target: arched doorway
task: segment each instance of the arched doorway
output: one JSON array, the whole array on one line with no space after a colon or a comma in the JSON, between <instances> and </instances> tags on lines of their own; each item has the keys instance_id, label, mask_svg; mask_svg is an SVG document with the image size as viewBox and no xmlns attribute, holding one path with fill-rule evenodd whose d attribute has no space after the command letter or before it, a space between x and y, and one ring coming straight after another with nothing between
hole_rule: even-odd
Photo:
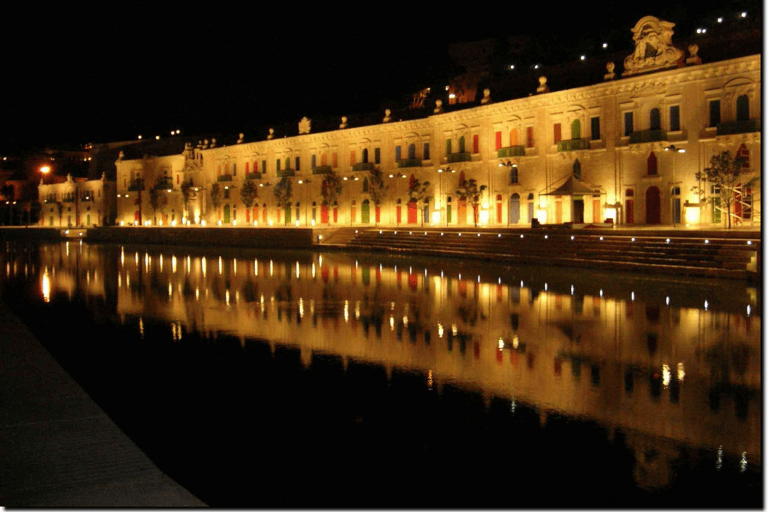
<instances>
[{"instance_id":1,"label":"arched doorway","mask_svg":"<svg viewBox=\"0 0 768 512\"><path fill-rule=\"evenodd\" d=\"M467 201L465 196L460 196L459 201L457 212L457 223L461 225L466 224L467 220Z\"/></svg>"},{"instance_id":2,"label":"arched doorway","mask_svg":"<svg viewBox=\"0 0 768 512\"><path fill-rule=\"evenodd\" d=\"M630 188L627 189L625 194L626 200L626 206L625 210L626 218L626 224L634 224L634 190Z\"/></svg>"},{"instance_id":3,"label":"arched doorway","mask_svg":"<svg viewBox=\"0 0 768 512\"><path fill-rule=\"evenodd\" d=\"M519 194L515 193L510 196L509 203L509 224L517 224L520 219L520 198Z\"/></svg>"},{"instance_id":4,"label":"arched doorway","mask_svg":"<svg viewBox=\"0 0 768 512\"><path fill-rule=\"evenodd\" d=\"M502 196L497 194L496 199L496 223L498 224L502 224Z\"/></svg>"},{"instance_id":5,"label":"arched doorway","mask_svg":"<svg viewBox=\"0 0 768 512\"><path fill-rule=\"evenodd\" d=\"M411 199L408 204L408 212L407 216L408 220L408 224L413 224L417 223L417 202L415 199Z\"/></svg>"},{"instance_id":6,"label":"arched doorway","mask_svg":"<svg viewBox=\"0 0 768 512\"><path fill-rule=\"evenodd\" d=\"M654 186L650 186L646 192L646 224L658 224L661 222L660 209L660 190Z\"/></svg>"},{"instance_id":7,"label":"arched doorway","mask_svg":"<svg viewBox=\"0 0 768 512\"><path fill-rule=\"evenodd\" d=\"M401 199L397 199L396 202L396 224L399 225L401 221Z\"/></svg>"}]
</instances>

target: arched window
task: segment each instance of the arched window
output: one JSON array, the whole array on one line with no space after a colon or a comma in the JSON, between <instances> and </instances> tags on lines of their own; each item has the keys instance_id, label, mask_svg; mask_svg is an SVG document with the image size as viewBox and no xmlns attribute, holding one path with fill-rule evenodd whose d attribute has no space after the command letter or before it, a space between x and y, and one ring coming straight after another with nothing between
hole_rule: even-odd
<instances>
[{"instance_id":1,"label":"arched window","mask_svg":"<svg viewBox=\"0 0 768 512\"><path fill-rule=\"evenodd\" d=\"M747 95L740 95L736 101L736 121L745 121L749 120L749 100Z\"/></svg>"},{"instance_id":2,"label":"arched window","mask_svg":"<svg viewBox=\"0 0 768 512\"><path fill-rule=\"evenodd\" d=\"M368 149L366 148L364 148L362 152L362 163L368 163Z\"/></svg>"},{"instance_id":3,"label":"arched window","mask_svg":"<svg viewBox=\"0 0 768 512\"><path fill-rule=\"evenodd\" d=\"M463 136L461 136L458 141L459 143L459 153L463 153L466 151L465 146L465 137Z\"/></svg>"},{"instance_id":4,"label":"arched window","mask_svg":"<svg viewBox=\"0 0 768 512\"><path fill-rule=\"evenodd\" d=\"M650 126L651 130L659 130L661 127L660 112L658 108L655 108L650 111Z\"/></svg>"},{"instance_id":5,"label":"arched window","mask_svg":"<svg viewBox=\"0 0 768 512\"><path fill-rule=\"evenodd\" d=\"M571 124L571 138L573 139L577 139L581 138L580 127L580 121L579 119L575 119Z\"/></svg>"},{"instance_id":6,"label":"arched window","mask_svg":"<svg viewBox=\"0 0 768 512\"><path fill-rule=\"evenodd\" d=\"M647 160L647 175L657 175L658 173L657 159L655 153L651 152Z\"/></svg>"},{"instance_id":7,"label":"arched window","mask_svg":"<svg viewBox=\"0 0 768 512\"><path fill-rule=\"evenodd\" d=\"M573 174L576 178L581 179L581 165L579 160L575 159L573 166Z\"/></svg>"},{"instance_id":8,"label":"arched window","mask_svg":"<svg viewBox=\"0 0 768 512\"><path fill-rule=\"evenodd\" d=\"M416 158L415 148L415 144L410 144L408 147L408 159L410 159L412 160Z\"/></svg>"}]
</instances>

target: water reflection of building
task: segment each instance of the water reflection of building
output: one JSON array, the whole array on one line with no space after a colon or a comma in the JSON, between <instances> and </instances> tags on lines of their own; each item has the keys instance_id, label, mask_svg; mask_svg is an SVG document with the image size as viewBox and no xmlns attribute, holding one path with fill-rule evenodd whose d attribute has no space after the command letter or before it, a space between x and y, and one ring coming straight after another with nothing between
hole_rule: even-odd
<instances>
[{"instance_id":1,"label":"water reflection of building","mask_svg":"<svg viewBox=\"0 0 768 512\"><path fill-rule=\"evenodd\" d=\"M173 324L174 337L181 333L178 326L214 335L224 330L243 338L259 338L300 347L304 364L310 364L313 352L380 363L391 372L392 367L432 372L436 383L457 382L483 391L483 395L511 397L537 405L540 409L595 419L606 425L702 446L722 446L728 454L747 452L754 461L760 461L760 319L741 306L743 313L671 305L635 300L601 294L602 290L572 291L559 285L492 282L461 273L357 261L341 255L300 255L292 262L254 257L217 257L148 252L123 248L118 273L118 313L123 317L161 318Z\"/></svg>"},{"instance_id":2,"label":"water reflection of building","mask_svg":"<svg viewBox=\"0 0 768 512\"><path fill-rule=\"evenodd\" d=\"M487 398L500 397L537 407L545 424L549 414L581 417L627 433L628 444L638 453L638 477L650 485L664 473L648 469L676 457L678 443L714 450L759 464L761 460L761 360L759 302L742 287L717 292L731 294L730 309L713 299L704 303L694 284L687 287L655 281L646 288L623 289L617 281L541 279L539 275L469 268L449 261L443 267L402 265L405 260L389 259L386 263L339 254L296 253L293 259L255 253L234 255L125 247L106 249L85 244L59 244L40 250L41 289L50 296L64 290L70 298L77 290L116 295L116 312L124 323L158 321L168 324L168 337L183 343L185 334L195 330L213 338L221 332L298 347L304 364L311 365L313 354L325 354L383 365L389 374L396 367L429 375L437 390L449 383L476 390ZM5 259L6 275L22 271L15 260Z\"/></svg>"}]
</instances>

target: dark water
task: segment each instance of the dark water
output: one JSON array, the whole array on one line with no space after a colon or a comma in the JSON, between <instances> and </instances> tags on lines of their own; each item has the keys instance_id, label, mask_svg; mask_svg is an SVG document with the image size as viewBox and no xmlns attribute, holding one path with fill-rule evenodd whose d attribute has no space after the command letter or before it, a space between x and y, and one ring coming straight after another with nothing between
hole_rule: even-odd
<instances>
[{"instance_id":1,"label":"dark water","mask_svg":"<svg viewBox=\"0 0 768 512\"><path fill-rule=\"evenodd\" d=\"M761 507L762 500L761 290L731 281L658 279L653 276L497 265L456 260L305 252L260 252L112 245L7 243L0 254L1 296L110 416L164 471L208 504L218 507L391 507L532 508Z\"/></svg>"}]
</instances>

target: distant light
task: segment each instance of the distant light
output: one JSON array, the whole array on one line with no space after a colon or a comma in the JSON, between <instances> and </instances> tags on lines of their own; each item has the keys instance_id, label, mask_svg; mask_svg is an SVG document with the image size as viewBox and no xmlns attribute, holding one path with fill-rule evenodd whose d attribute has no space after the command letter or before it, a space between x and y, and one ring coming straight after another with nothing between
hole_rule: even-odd
<instances>
[{"instance_id":1,"label":"distant light","mask_svg":"<svg viewBox=\"0 0 768 512\"><path fill-rule=\"evenodd\" d=\"M718 17L717 21L718 23L722 23L723 19L722 17Z\"/></svg>"},{"instance_id":2,"label":"distant light","mask_svg":"<svg viewBox=\"0 0 768 512\"><path fill-rule=\"evenodd\" d=\"M537 65L536 63L534 66L534 69L538 69L539 67L538 63Z\"/></svg>"},{"instance_id":3,"label":"distant light","mask_svg":"<svg viewBox=\"0 0 768 512\"><path fill-rule=\"evenodd\" d=\"M142 139L142 135L138 135L138 139L141 140Z\"/></svg>"},{"instance_id":4,"label":"distant light","mask_svg":"<svg viewBox=\"0 0 768 512\"><path fill-rule=\"evenodd\" d=\"M743 18L747 17L747 13L746 11L741 13L741 17Z\"/></svg>"},{"instance_id":5,"label":"distant light","mask_svg":"<svg viewBox=\"0 0 768 512\"><path fill-rule=\"evenodd\" d=\"M160 138L160 136L158 135L155 136L156 140L159 140Z\"/></svg>"},{"instance_id":6,"label":"distant light","mask_svg":"<svg viewBox=\"0 0 768 512\"><path fill-rule=\"evenodd\" d=\"M602 46L603 48L607 48L608 47L608 43L603 43Z\"/></svg>"},{"instance_id":7,"label":"distant light","mask_svg":"<svg viewBox=\"0 0 768 512\"><path fill-rule=\"evenodd\" d=\"M586 56L585 55L581 55L580 60L584 61L586 58Z\"/></svg>"},{"instance_id":8,"label":"distant light","mask_svg":"<svg viewBox=\"0 0 768 512\"><path fill-rule=\"evenodd\" d=\"M509 70L510 68L511 70L515 68L515 67L513 64L509 66Z\"/></svg>"}]
</instances>

